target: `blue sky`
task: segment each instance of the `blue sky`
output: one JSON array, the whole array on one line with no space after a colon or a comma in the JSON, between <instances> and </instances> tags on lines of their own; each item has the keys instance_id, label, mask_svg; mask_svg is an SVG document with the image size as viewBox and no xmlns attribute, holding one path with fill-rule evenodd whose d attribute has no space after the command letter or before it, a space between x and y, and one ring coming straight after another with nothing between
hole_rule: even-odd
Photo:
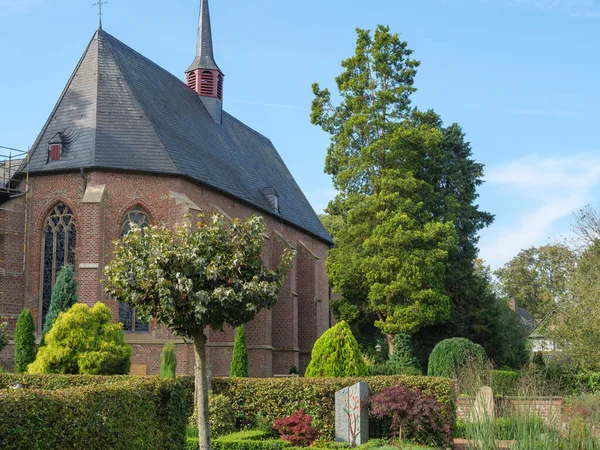
<instances>
[{"instance_id":1,"label":"blue sky","mask_svg":"<svg viewBox=\"0 0 600 450\"><path fill-rule=\"evenodd\" d=\"M486 165L486 184L481 190L480 206L497 215L495 224L481 234L481 256L495 268L524 248L568 235L572 212L589 203L594 204L600 192L600 146L597 129L600 101L598 44L600 40L600 0L253 0L211 0L216 59L226 75L225 109L272 139L317 212L321 211L334 194L329 178L322 171L328 136L309 123L312 81L331 88L340 68L340 61L353 53L356 27L373 29L380 22L400 33L421 61L414 103L421 108L434 108L448 123L459 122L471 141L476 159ZM90 0L0 0L0 145L27 149L36 137L97 26L97 11ZM156 1L152 0L110 0L104 8L104 29L173 73L182 76L194 56L199 0Z\"/></svg>"}]
</instances>

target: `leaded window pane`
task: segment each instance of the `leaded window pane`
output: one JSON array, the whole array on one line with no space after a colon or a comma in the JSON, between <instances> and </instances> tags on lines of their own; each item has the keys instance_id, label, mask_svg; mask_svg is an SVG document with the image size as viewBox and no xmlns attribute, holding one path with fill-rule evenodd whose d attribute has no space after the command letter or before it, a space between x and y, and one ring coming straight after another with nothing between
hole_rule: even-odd
<instances>
[{"instance_id":1,"label":"leaded window pane","mask_svg":"<svg viewBox=\"0 0 600 450\"><path fill-rule=\"evenodd\" d=\"M42 291L42 323L44 323L49 308L53 285L56 279L57 272L62 268L65 263L75 266L76 231L72 212L65 203L58 203L53 209L44 224L43 239L44 243L43 256Z\"/></svg>"},{"instance_id":2,"label":"leaded window pane","mask_svg":"<svg viewBox=\"0 0 600 450\"><path fill-rule=\"evenodd\" d=\"M119 303L119 320L123 325L123 330L133 332L149 332L149 323L141 321L137 316L134 308L133 308L127 303ZM121 227L121 237L123 237L131 231L132 224L135 224L143 230L150 225L150 220L148 214L140 207L136 207L132 209L124 216Z\"/></svg>"}]
</instances>

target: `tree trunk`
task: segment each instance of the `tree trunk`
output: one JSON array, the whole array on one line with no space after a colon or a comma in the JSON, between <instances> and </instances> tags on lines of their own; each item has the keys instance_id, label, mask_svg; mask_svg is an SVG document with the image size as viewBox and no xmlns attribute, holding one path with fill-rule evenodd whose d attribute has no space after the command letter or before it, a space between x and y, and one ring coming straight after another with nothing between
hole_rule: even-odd
<instances>
[{"instance_id":1,"label":"tree trunk","mask_svg":"<svg viewBox=\"0 0 600 450\"><path fill-rule=\"evenodd\" d=\"M194 372L195 378L196 397L198 413L199 447L200 450L211 450L210 429L208 405L208 374L206 362L206 353L205 348L207 339L204 333L200 332L194 338L195 362Z\"/></svg>"},{"instance_id":2,"label":"tree trunk","mask_svg":"<svg viewBox=\"0 0 600 450\"><path fill-rule=\"evenodd\" d=\"M393 343L393 338L394 336L390 334L386 334L386 336L388 347L388 352L390 356L393 354L393 348L394 350Z\"/></svg>"}]
</instances>

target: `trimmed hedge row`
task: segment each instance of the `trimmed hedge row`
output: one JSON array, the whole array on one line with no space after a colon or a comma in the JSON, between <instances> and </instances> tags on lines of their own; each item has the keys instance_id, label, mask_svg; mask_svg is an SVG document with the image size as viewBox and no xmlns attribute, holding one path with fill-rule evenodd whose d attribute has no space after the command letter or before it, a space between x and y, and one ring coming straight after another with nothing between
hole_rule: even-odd
<instances>
[{"instance_id":1,"label":"trimmed hedge row","mask_svg":"<svg viewBox=\"0 0 600 450\"><path fill-rule=\"evenodd\" d=\"M260 412L270 421L291 415L294 411L302 409L313 418L313 426L327 439L333 439L335 428L335 392L346 387L353 385L360 381L368 381L370 396L387 387L404 386L410 389L419 389L424 393L433 397L445 407L445 411L451 423L455 423L455 394L451 379L417 376L381 376L364 378L299 378L267 379L215 378L212 383L213 393L226 395L231 401L236 415L252 419ZM380 427L374 427L371 435L377 437L382 432Z\"/></svg>"},{"instance_id":2,"label":"trimmed hedge row","mask_svg":"<svg viewBox=\"0 0 600 450\"><path fill-rule=\"evenodd\" d=\"M519 380L521 376L520 373L512 371L492 370L490 372L493 395L506 396L515 395L517 390Z\"/></svg>"},{"instance_id":3,"label":"trimmed hedge row","mask_svg":"<svg viewBox=\"0 0 600 450\"><path fill-rule=\"evenodd\" d=\"M124 377L0 375L0 433L0 449L87 449L92 450L115 449L119 450L148 449L185 449L185 428L193 407L193 380L189 378L173 380L160 380L156 378ZM5 389L18 383L24 384L25 389Z\"/></svg>"},{"instance_id":4,"label":"trimmed hedge row","mask_svg":"<svg viewBox=\"0 0 600 450\"><path fill-rule=\"evenodd\" d=\"M245 430L214 439L211 442L213 450L284 450L282 449L290 450L293 448L290 443L267 435L265 432L254 430ZM198 450L199 446L198 437L187 437L187 450Z\"/></svg>"}]
</instances>

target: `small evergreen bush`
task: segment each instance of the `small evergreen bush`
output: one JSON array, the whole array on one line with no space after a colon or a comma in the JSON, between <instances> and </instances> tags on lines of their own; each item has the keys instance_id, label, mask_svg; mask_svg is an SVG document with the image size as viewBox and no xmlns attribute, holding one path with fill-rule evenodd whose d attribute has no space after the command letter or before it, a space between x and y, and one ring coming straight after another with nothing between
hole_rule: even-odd
<instances>
[{"instance_id":1,"label":"small evergreen bush","mask_svg":"<svg viewBox=\"0 0 600 450\"><path fill-rule=\"evenodd\" d=\"M490 370L491 381L491 385L494 395L507 396L516 395L520 376L518 372L502 370Z\"/></svg>"},{"instance_id":2,"label":"small evergreen bush","mask_svg":"<svg viewBox=\"0 0 600 450\"><path fill-rule=\"evenodd\" d=\"M175 348L173 342L168 342L163 346L161 358L160 377L161 379L176 378L176 370L177 364Z\"/></svg>"},{"instance_id":3,"label":"small evergreen bush","mask_svg":"<svg viewBox=\"0 0 600 450\"><path fill-rule=\"evenodd\" d=\"M15 347L15 373L23 373L27 370L27 366L35 360L36 356L36 348L34 320L29 309L24 309L19 316L17 322L14 335Z\"/></svg>"},{"instance_id":4,"label":"small evergreen bush","mask_svg":"<svg viewBox=\"0 0 600 450\"><path fill-rule=\"evenodd\" d=\"M303 410L297 410L289 417L275 420L273 424L273 428L280 433L282 440L289 442L294 446L310 446L319 436L317 431L312 425L312 417L305 414Z\"/></svg>"},{"instance_id":5,"label":"small evergreen bush","mask_svg":"<svg viewBox=\"0 0 600 450\"><path fill-rule=\"evenodd\" d=\"M77 301L77 286L75 280L75 274L72 266L68 264L61 268L57 275L55 284L52 290L51 300L44 324L40 346L43 346L45 342L45 337L56 319L61 312L67 312Z\"/></svg>"},{"instance_id":6,"label":"small evergreen bush","mask_svg":"<svg viewBox=\"0 0 600 450\"><path fill-rule=\"evenodd\" d=\"M245 325L237 327L232 361L230 367L230 377L248 377L249 366L248 357L248 352L246 342L246 338Z\"/></svg>"},{"instance_id":7,"label":"small evergreen bush","mask_svg":"<svg viewBox=\"0 0 600 450\"><path fill-rule=\"evenodd\" d=\"M1 316L0 318L0 352L8 345L9 341L8 333L7 332L8 326L8 322L6 322Z\"/></svg>"},{"instance_id":8,"label":"small evergreen bush","mask_svg":"<svg viewBox=\"0 0 600 450\"><path fill-rule=\"evenodd\" d=\"M99 375L128 374L132 349L125 342L121 324L112 323L111 312L107 306L98 302L94 307L90 308L86 305L77 303L68 312L60 314L46 336L46 345L40 348L34 362L28 366L27 372L34 374L48 374L53 373Z\"/></svg>"},{"instance_id":9,"label":"small evergreen bush","mask_svg":"<svg viewBox=\"0 0 600 450\"><path fill-rule=\"evenodd\" d=\"M347 377L364 376L368 375L368 369L360 351L358 344L349 327L345 321L342 321L327 331L315 342L311 356L311 361L306 370L305 377Z\"/></svg>"},{"instance_id":10,"label":"small evergreen bush","mask_svg":"<svg viewBox=\"0 0 600 450\"><path fill-rule=\"evenodd\" d=\"M226 436L236 431L236 417L230 400L225 395L209 393L209 418L212 437ZM198 438L197 410L195 407L194 414L189 418L190 436Z\"/></svg>"},{"instance_id":11,"label":"small evergreen bush","mask_svg":"<svg viewBox=\"0 0 600 450\"><path fill-rule=\"evenodd\" d=\"M429 358L428 375L431 376L455 378L463 367L469 364L473 364L483 366L484 362L487 361L487 355L483 347L465 338L451 338L439 342L434 348Z\"/></svg>"}]
</instances>

